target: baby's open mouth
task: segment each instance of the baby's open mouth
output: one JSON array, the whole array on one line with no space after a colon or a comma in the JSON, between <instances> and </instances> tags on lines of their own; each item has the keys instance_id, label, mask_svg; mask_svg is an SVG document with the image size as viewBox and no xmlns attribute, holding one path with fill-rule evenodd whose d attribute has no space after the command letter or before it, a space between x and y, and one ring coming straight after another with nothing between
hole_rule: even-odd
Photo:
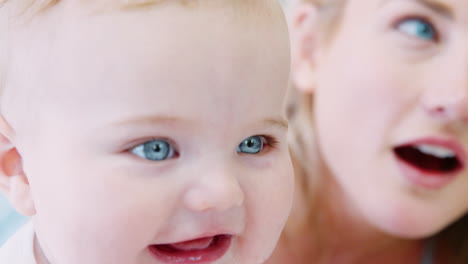
<instances>
[{"instance_id":1,"label":"baby's open mouth","mask_svg":"<svg viewBox=\"0 0 468 264\"><path fill-rule=\"evenodd\" d=\"M407 145L394 148L394 151L398 158L410 165L423 171L435 175L439 174L440 175L457 172L457 171L462 169L463 165L454 150L440 146L425 144L417 144L415 145Z\"/></svg>"},{"instance_id":2,"label":"baby's open mouth","mask_svg":"<svg viewBox=\"0 0 468 264\"><path fill-rule=\"evenodd\" d=\"M221 234L221 235L206 237L170 244L165 244L151 245L149 248L153 255L161 261L171 264L177 263L178 264L209 263L219 259L227 252L231 244L232 236L230 235Z\"/></svg>"}]
</instances>

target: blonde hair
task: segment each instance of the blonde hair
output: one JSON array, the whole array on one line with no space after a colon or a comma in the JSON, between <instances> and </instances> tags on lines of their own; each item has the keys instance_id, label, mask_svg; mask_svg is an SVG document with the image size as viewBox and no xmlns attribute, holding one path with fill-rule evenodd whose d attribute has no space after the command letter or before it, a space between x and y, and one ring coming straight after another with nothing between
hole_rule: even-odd
<instances>
[{"instance_id":1,"label":"blonde hair","mask_svg":"<svg viewBox=\"0 0 468 264\"><path fill-rule=\"evenodd\" d=\"M302 93L292 85L289 97L288 112L290 127L290 147L296 174L296 180L302 189L298 190L306 197L305 202L310 205L308 214L308 220L311 225L316 225L317 214L320 210L318 207L321 202L320 187L323 183L319 171L323 168L319 168L321 163L317 154L318 150L314 141L313 95ZM434 235L435 239L444 251L449 251L451 257L453 255L457 264L464 264L468 263L468 213L460 219L439 233ZM331 41L336 30L340 25L342 14L346 6L346 0L298 0L300 1L314 4L319 9L320 25L322 29L318 34L326 34L325 41ZM318 225L315 230L319 230ZM288 227L285 229L287 233Z\"/></svg>"},{"instance_id":2,"label":"blonde hair","mask_svg":"<svg viewBox=\"0 0 468 264\"><path fill-rule=\"evenodd\" d=\"M314 135L312 124L314 123L312 110L313 106L313 95L309 93L307 94L302 93L291 84L289 92L287 110L290 126L290 147L297 174L302 175L296 179L302 183L303 191L311 200L310 202L315 201L319 198L314 196L318 191L319 181L319 177L310 178L305 175L316 175L317 167L318 163L314 141ZM297 0L304 2L313 3L320 11L320 21L321 33L326 41L331 41L336 30L340 25L341 17L341 13L344 7L345 0ZM309 189L310 186L314 189ZM315 181L312 183L309 181Z\"/></svg>"}]
</instances>

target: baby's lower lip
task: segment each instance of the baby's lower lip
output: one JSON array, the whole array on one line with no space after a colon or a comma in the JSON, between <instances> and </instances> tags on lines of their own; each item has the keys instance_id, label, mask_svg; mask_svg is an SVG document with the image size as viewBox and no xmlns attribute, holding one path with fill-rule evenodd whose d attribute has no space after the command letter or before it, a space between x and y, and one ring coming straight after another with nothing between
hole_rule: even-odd
<instances>
[{"instance_id":1,"label":"baby's lower lip","mask_svg":"<svg viewBox=\"0 0 468 264\"><path fill-rule=\"evenodd\" d=\"M207 264L216 261L226 254L231 244L232 239L232 235L218 235L213 237L203 238L176 244L150 245L149 248L150 252L159 260L165 263L170 264ZM208 243L207 244L203 246L204 243Z\"/></svg>"}]
</instances>

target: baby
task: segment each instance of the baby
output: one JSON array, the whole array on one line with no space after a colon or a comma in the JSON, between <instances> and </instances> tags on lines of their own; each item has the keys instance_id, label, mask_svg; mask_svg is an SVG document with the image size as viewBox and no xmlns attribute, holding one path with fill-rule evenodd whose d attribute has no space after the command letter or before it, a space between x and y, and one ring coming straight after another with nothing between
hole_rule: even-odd
<instances>
[{"instance_id":1,"label":"baby","mask_svg":"<svg viewBox=\"0 0 468 264\"><path fill-rule=\"evenodd\" d=\"M60 1L8 0L0 8L1 27L0 176L0 189L18 211L32 219L0 251L0 264L94 264L221 263L254 264L263 263L273 250L289 212L292 200L293 174L286 139L287 126L283 109L289 69L289 45L286 26L280 6L273 0L216 0L98 1L66 0Z\"/></svg>"}]
</instances>

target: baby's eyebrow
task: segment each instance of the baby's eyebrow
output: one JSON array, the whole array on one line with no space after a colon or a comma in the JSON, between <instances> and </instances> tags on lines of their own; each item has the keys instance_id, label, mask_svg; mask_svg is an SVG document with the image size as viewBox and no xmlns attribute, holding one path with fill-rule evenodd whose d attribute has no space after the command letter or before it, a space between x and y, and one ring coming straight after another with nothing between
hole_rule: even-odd
<instances>
[{"instance_id":1,"label":"baby's eyebrow","mask_svg":"<svg viewBox=\"0 0 468 264\"><path fill-rule=\"evenodd\" d=\"M262 122L264 126L274 126L278 127L282 129L288 129L288 122L283 118L266 118L268 119L264 119Z\"/></svg>"},{"instance_id":2,"label":"baby's eyebrow","mask_svg":"<svg viewBox=\"0 0 468 264\"><path fill-rule=\"evenodd\" d=\"M173 124L180 123L187 124L194 123L195 121L183 119L173 116L164 116L158 115L160 116L147 116L139 117L122 121L120 121L112 123L113 126L123 126L139 124L146 124L148 125L158 123Z\"/></svg>"},{"instance_id":3,"label":"baby's eyebrow","mask_svg":"<svg viewBox=\"0 0 468 264\"><path fill-rule=\"evenodd\" d=\"M144 117L139 117L122 121L119 121L112 123L112 126L123 126L139 124L148 125L159 123L168 124L188 124L186 125L192 124L197 122L193 120L183 119L173 116L142 116ZM280 117L276 118L266 118L254 123L259 124L261 126L273 126L278 127L282 129L288 129L288 122L283 118Z\"/></svg>"}]
</instances>

